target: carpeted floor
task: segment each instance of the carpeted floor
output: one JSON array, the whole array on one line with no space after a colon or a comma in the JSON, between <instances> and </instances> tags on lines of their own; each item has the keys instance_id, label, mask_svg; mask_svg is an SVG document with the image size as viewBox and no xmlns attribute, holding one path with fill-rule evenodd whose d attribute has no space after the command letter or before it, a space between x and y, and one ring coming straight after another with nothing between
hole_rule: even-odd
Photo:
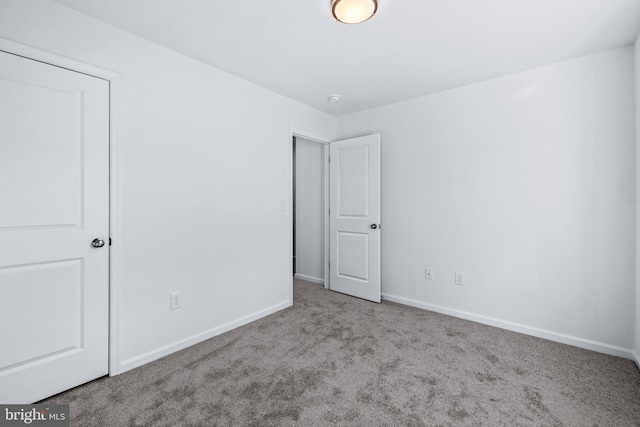
<instances>
[{"instance_id":1,"label":"carpeted floor","mask_svg":"<svg viewBox=\"0 0 640 427\"><path fill-rule=\"evenodd\" d=\"M121 375L97 380L46 400L50 403L71 403L72 426L284 426L291 425L314 426L556 426L605 427L640 426L640 372L633 362L438 314L386 302L376 304L325 290L320 286L296 280L293 307Z\"/></svg>"}]
</instances>

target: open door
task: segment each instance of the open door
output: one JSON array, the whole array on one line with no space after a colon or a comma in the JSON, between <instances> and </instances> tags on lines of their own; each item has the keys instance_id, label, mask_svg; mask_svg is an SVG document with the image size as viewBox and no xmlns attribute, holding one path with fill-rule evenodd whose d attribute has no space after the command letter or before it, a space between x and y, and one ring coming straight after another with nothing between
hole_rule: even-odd
<instances>
[{"instance_id":1,"label":"open door","mask_svg":"<svg viewBox=\"0 0 640 427\"><path fill-rule=\"evenodd\" d=\"M335 291L376 302L381 301L380 261L380 135L376 134L330 143L330 288Z\"/></svg>"}]
</instances>

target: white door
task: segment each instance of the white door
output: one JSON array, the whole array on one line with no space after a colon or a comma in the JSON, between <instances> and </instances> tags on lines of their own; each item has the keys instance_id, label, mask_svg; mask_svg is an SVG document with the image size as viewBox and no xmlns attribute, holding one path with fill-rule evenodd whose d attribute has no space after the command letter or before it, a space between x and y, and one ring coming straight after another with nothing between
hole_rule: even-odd
<instances>
[{"instance_id":1,"label":"white door","mask_svg":"<svg viewBox=\"0 0 640 427\"><path fill-rule=\"evenodd\" d=\"M0 300L0 403L31 403L104 375L108 373L109 157L109 82L97 78L0 51ZM93 248L92 241L97 238L106 242L103 247Z\"/></svg>"},{"instance_id":2,"label":"white door","mask_svg":"<svg viewBox=\"0 0 640 427\"><path fill-rule=\"evenodd\" d=\"M380 303L380 135L376 134L330 143L330 289L336 291Z\"/></svg>"}]
</instances>

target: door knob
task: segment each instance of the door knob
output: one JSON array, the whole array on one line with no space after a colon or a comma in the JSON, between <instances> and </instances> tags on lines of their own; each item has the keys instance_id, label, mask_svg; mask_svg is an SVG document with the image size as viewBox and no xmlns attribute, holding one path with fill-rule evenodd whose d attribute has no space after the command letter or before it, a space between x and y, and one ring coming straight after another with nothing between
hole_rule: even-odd
<instances>
[{"instance_id":1,"label":"door knob","mask_svg":"<svg viewBox=\"0 0 640 427\"><path fill-rule=\"evenodd\" d=\"M375 224L371 224L370 227L370 228L375 230L376 229L379 227Z\"/></svg>"},{"instance_id":2,"label":"door knob","mask_svg":"<svg viewBox=\"0 0 640 427\"><path fill-rule=\"evenodd\" d=\"M97 238L92 241L92 246L95 248L99 248L104 246L105 245L105 241L98 238Z\"/></svg>"}]
</instances>

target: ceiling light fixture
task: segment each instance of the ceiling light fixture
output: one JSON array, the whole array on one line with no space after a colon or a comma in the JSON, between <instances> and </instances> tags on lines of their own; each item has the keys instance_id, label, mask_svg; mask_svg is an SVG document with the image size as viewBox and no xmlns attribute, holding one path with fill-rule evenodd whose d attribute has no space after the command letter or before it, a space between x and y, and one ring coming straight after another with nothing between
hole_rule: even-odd
<instances>
[{"instance_id":1,"label":"ceiling light fixture","mask_svg":"<svg viewBox=\"0 0 640 427\"><path fill-rule=\"evenodd\" d=\"M377 0L332 0L332 13L337 21L347 24L355 24L363 22L374 16L378 8Z\"/></svg>"},{"instance_id":2,"label":"ceiling light fixture","mask_svg":"<svg viewBox=\"0 0 640 427\"><path fill-rule=\"evenodd\" d=\"M331 103L335 103L340 101L341 97L341 95L337 94L333 94L328 97L328 101Z\"/></svg>"}]
</instances>

